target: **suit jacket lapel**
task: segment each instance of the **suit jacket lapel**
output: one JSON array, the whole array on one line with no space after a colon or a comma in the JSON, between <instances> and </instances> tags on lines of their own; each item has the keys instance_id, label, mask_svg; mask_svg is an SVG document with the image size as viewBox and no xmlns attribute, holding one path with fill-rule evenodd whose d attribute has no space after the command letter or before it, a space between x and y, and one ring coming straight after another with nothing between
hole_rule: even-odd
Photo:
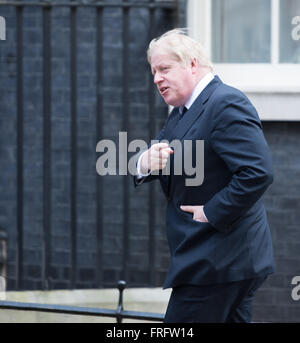
<instances>
[{"instance_id":1,"label":"suit jacket lapel","mask_svg":"<svg viewBox=\"0 0 300 343\"><path fill-rule=\"evenodd\" d=\"M178 107L174 107L172 111L169 116L169 121L166 127L166 130L164 135L164 139L167 139L171 136L173 131L177 124L178 120L180 116L179 109Z\"/></svg>"},{"instance_id":2,"label":"suit jacket lapel","mask_svg":"<svg viewBox=\"0 0 300 343\"><path fill-rule=\"evenodd\" d=\"M185 135L190 128L194 123L202 114L205 108L205 104L214 90L221 82L217 75L214 78L201 93L195 101L190 108L184 115L180 122L176 121L175 115L173 120L169 122L168 128L166 132L165 138L171 142L173 139L177 139L181 140Z\"/></svg>"}]
</instances>

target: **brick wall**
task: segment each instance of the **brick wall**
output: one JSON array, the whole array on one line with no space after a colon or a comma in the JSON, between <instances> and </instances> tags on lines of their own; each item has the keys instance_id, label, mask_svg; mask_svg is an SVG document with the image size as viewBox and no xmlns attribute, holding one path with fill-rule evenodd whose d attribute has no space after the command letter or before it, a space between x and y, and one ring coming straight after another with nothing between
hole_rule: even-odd
<instances>
[{"instance_id":1,"label":"brick wall","mask_svg":"<svg viewBox=\"0 0 300 343\"><path fill-rule=\"evenodd\" d=\"M122 34L123 17L121 8L104 8L103 13L103 79L101 85L103 104L101 113L97 113L97 62L96 58L97 36L96 8L88 7L77 9L77 125L76 150L77 154L76 205L77 217L76 288L115 287L117 281L122 277L124 225L122 196L124 191L124 176L103 176L103 221L104 227L101 256L102 279L100 286L96 280L98 264L97 258L96 187L98 176L96 172L96 144L101 139L111 139L117 144L124 114L123 101L123 47ZM44 240L43 219L43 138L43 17L41 7L23 7L23 80L24 84L23 125L24 139L21 146L17 147L17 79L16 12L14 7L0 7L0 14L6 18L7 28L7 40L0 42L0 160L1 167L0 198L0 225L8 233L8 289L15 289L17 285L18 234L17 229L17 150L23 149L24 162L23 169L23 263L23 289L42 289L45 285L43 278ZM51 9L51 192L50 265L48 286L54 289L70 288L71 270L71 191L70 187L71 161L71 92L70 17L68 8L59 7ZM150 262L148 251L149 230L148 193L151 186L147 185L138 191L134 190L132 180L128 180L130 184L129 213L129 254L127 264L128 271L127 280L129 286L149 285L149 266L155 264L153 285L160 285L167 268L168 255L163 228L164 218L164 203L161 191L156 184L157 198L155 205L156 220L154 230L157 247L154 260ZM167 109L160 98L156 97L154 113L150 117L148 89L150 70L146 60L146 50L149 39L149 11L143 7L129 10L129 87L128 91L129 115L129 134L131 138L149 140L149 121L154 119L157 132L167 116ZM173 19L165 10L156 9L153 32L155 36L171 27ZM97 137L96 123L98 114L103 116L103 137Z\"/></svg>"},{"instance_id":2,"label":"brick wall","mask_svg":"<svg viewBox=\"0 0 300 343\"><path fill-rule=\"evenodd\" d=\"M264 196L273 242L275 257L275 273L269 277L269 278L258 292L254 305L254 321L279 322L300 322L300 302L292 299L291 293L292 289L296 285L290 285L294 276L300 275L300 227L299 223L300 213L300 157L298 147L299 144L300 122L264 122L263 125L265 135L271 151L275 173L274 182L267 191Z\"/></svg>"},{"instance_id":3,"label":"brick wall","mask_svg":"<svg viewBox=\"0 0 300 343\"><path fill-rule=\"evenodd\" d=\"M17 250L16 221L16 159L17 149L16 142L17 138L16 131L16 87L15 83L16 77L16 41L15 37L16 31L15 14L13 9L9 8L1 9L1 14L6 18L6 41L0 41L0 133L0 163L1 167L0 196L0 225L2 230L5 230L8 236L8 273L15 274L15 265Z\"/></svg>"}]
</instances>

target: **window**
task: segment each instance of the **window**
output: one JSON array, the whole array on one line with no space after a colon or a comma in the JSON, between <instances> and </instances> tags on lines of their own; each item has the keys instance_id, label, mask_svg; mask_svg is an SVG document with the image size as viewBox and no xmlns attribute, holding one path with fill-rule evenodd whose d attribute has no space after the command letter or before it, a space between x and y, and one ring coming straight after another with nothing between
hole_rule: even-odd
<instances>
[{"instance_id":1,"label":"window","mask_svg":"<svg viewBox=\"0 0 300 343\"><path fill-rule=\"evenodd\" d=\"M281 0L280 3L280 56L279 63L300 63L300 0ZM292 23L292 29L290 28Z\"/></svg>"},{"instance_id":2,"label":"window","mask_svg":"<svg viewBox=\"0 0 300 343\"><path fill-rule=\"evenodd\" d=\"M188 0L188 25L192 36L201 41L204 46L209 53L215 67L215 71L226 82L246 92L255 93L296 93L300 92L300 0Z\"/></svg>"},{"instance_id":3,"label":"window","mask_svg":"<svg viewBox=\"0 0 300 343\"><path fill-rule=\"evenodd\" d=\"M212 60L217 63L270 63L271 52L270 45L271 21L271 0L254 0L250 1L232 0L212 0L211 16L212 32L211 38L212 40Z\"/></svg>"}]
</instances>

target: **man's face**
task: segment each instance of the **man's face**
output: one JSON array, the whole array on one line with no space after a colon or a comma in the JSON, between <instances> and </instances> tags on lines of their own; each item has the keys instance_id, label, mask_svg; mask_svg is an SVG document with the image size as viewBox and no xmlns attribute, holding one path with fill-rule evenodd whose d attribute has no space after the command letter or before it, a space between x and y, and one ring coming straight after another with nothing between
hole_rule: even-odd
<instances>
[{"instance_id":1,"label":"man's face","mask_svg":"<svg viewBox=\"0 0 300 343\"><path fill-rule=\"evenodd\" d=\"M161 95L167 104L174 106L180 106L184 105L191 95L195 86L194 78L193 73L194 68L191 62L191 66L186 66L176 60L176 58L164 51L156 50L151 57L151 67L152 73L154 77L154 81Z\"/></svg>"}]
</instances>

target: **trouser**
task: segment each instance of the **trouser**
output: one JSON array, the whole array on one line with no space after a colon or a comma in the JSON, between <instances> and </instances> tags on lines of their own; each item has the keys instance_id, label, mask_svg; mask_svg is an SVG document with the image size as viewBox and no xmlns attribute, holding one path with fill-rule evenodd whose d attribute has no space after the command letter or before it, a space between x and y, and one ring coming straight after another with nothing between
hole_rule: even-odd
<instances>
[{"instance_id":1,"label":"trouser","mask_svg":"<svg viewBox=\"0 0 300 343\"><path fill-rule=\"evenodd\" d=\"M251 322L252 312L252 304L255 291L259 288L266 278L266 275L264 277L214 285L202 285L198 286L190 285L185 285L173 288L169 302L164 320L165 323L199 323L206 322L217 323L242 322L244 323Z\"/></svg>"}]
</instances>

